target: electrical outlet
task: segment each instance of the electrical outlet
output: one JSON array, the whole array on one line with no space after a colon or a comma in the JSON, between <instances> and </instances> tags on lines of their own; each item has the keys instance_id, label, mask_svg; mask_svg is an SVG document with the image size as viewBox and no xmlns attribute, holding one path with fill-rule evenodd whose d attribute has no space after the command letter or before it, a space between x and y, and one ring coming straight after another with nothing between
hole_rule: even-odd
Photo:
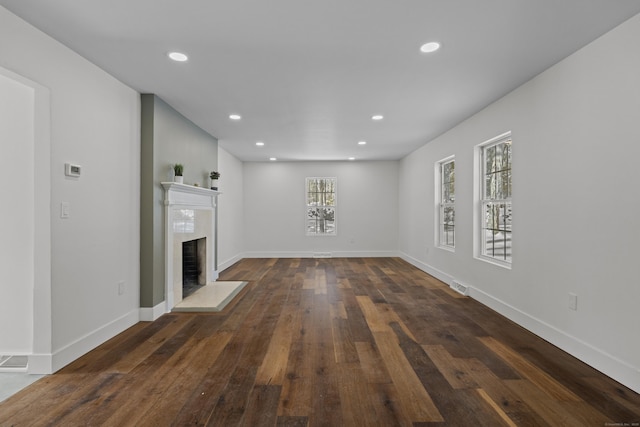
<instances>
[{"instance_id":1,"label":"electrical outlet","mask_svg":"<svg viewBox=\"0 0 640 427\"><path fill-rule=\"evenodd\" d=\"M123 295L125 291L125 283L124 281L120 281L118 284L118 295Z\"/></svg>"},{"instance_id":2,"label":"electrical outlet","mask_svg":"<svg viewBox=\"0 0 640 427\"><path fill-rule=\"evenodd\" d=\"M575 311L577 311L577 295L572 293L569 293L569 308Z\"/></svg>"}]
</instances>

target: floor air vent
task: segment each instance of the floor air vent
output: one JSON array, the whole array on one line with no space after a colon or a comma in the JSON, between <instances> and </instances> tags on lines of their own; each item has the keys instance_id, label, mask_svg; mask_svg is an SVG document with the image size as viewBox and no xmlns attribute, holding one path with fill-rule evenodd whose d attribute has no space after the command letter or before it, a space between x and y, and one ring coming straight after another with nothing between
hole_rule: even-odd
<instances>
[{"instance_id":1,"label":"floor air vent","mask_svg":"<svg viewBox=\"0 0 640 427\"><path fill-rule=\"evenodd\" d=\"M465 296L469 296L469 287L459 282L454 280L451 285L451 288L461 294Z\"/></svg>"},{"instance_id":2,"label":"floor air vent","mask_svg":"<svg viewBox=\"0 0 640 427\"><path fill-rule=\"evenodd\" d=\"M0 372L5 372L26 371L28 362L28 356L10 356L0 355Z\"/></svg>"},{"instance_id":3,"label":"floor air vent","mask_svg":"<svg viewBox=\"0 0 640 427\"><path fill-rule=\"evenodd\" d=\"M313 258L332 258L332 253L328 252L321 252L319 253L315 253L313 254Z\"/></svg>"}]
</instances>

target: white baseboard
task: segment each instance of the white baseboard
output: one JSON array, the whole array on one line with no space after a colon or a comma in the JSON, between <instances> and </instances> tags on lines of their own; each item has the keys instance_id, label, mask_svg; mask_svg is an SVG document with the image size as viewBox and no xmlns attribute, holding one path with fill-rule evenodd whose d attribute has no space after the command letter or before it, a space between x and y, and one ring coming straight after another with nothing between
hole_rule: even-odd
<instances>
[{"instance_id":1,"label":"white baseboard","mask_svg":"<svg viewBox=\"0 0 640 427\"><path fill-rule=\"evenodd\" d=\"M50 374L54 372L53 365L53 356L50 354L33 354L28 356L28 365L27 369L29 374Z\"/></svg>"},{"instance_id":2,"label":"white baseboard","mask_svg":"<svg viewBox=\"0 0 640 427\"><path fill-rule=\"evenodd\" d=\"M408 262L423 271L427 273L450 286L454 279L453 277L425 263L410 256L403 252L402 251L400 255L403 260Z\"/></svg>"},{"instance_id":3,"label":"white baseboard","mask_svg":"<svg viewBox=\"0 0 640 427\"><path fill-rule=\"evenodd\" d=\"M154 321L164 314L166 313L166 301L162 301L162 302L153 307L141 307L139 310L139 321Z\"/></svg>"},{"instance_id":4,"label":"white baseboard","mask_svg":"<svg viewBox=\"0 0 640 427\"><path fill-rule=\"evenodd\" d=\"M236 254L236 255L227 260L220 262L218 266L218 272L221 272L228 268L237 262L245 258L244 254Z\"/></svg>"},{"instance_id":5,"label":"white baseboard","mask_svg":"<svg viewBox=\"0 0 640 427\"><path fill-rule=\"evenodd\" d=\"M316 251L302 251L280 252L276 251L272 252L257 252L246 252L243 257L246 258L346 258L391 257L398 257L401 255L396 251Z\"/></svg>"},{"instance_id":6,"label":"white baseboard","mask_svg":"<svg viewBox=\"0 0 640 427\"><path fill-rule=\"evenodd\" d=\"M87 334L81 338L50 354L35 354L29 356L29 361L28 372L31 374L52 374L125 330L134 325L139 321L139 315L138 308L105 325Z\"/></svg>"},{"instance_id":7,"label":"white baseboard","mask_svg":"<svg viewBox=\"0 0 640 427\"><path fill-rule=\"evenodd\" d=\"M640 370L626 362L573 336L526 313L497 298L478 289L473 284L469 287L470 297L490 308L538 336L570 354L580 360L640 394ZM451 276L407 255L402 252L401 257L413 265L429 274L450 285L453 280Z\"/></svg>"},{"instance_id":8,"label":"white baseboard","mask_svg":"<svg viewBox=\"0 0 640 427\"><path fill-rule=\"evenodd\" d=\"M532 316L474 287L470 287L470 297L478 301L516 323L524 328L554 345L638 393L640 393L640 370L604 351Z\"/></svg>"}]
</instances>

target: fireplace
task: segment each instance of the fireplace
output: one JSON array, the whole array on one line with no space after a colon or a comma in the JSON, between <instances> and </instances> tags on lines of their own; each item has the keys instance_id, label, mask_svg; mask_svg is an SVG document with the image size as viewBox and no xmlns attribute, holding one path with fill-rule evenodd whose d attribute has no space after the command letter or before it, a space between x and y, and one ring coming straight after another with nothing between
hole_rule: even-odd
<instances>
[{"instance_id":1,"label":"fireplace","mask_svg":"<svg viewBox=\"0 0 640 427\"><path fill-rule=\"evenodd\" d=\"M190 289L185 289L185 284L189 287L204 285L216 280L218 276L216 254L216 238L217 196L219 192L189 185L174 183L161 183L165 190L165 300L167 313L183 299L185 291L188 293ZM195 262L192 256L195 251Z\"/></svg>"},{"instance_id":2,"label":"fireplace","mask_svg":"<svg viewBox=\"0 0 640 427\"><path fill-rule=\"evenodd\" d=\"M182 297L185 298L193 293L201 286L206 285L206 237L182 242Z\"/></svg>"}]
</instances>

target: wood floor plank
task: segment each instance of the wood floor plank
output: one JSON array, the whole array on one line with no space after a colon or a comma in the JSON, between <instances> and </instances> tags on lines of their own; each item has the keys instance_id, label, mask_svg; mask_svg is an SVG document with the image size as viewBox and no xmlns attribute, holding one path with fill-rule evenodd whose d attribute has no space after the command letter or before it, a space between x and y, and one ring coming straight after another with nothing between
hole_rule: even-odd
<instances>
[{"instance_id":1,"label":"wood floor plank","mask_svg":"<svg viewBox=\"0 0 640 427\"><path fill-rule=\"evenodd\" d=\"M337 301L336 303L332 303L330 307L331 312L330 310L331 318L334 319L343 319L347 321L348 317L345 306L343 301Z\"/></svg>"},{"instance_id":2,"label":"wood floor plank","mask_svg":"<svg viewBox=\"0 0 640 427\"><path fill-rule=\"evenodd\" d=\"M312 346L312 360L313 374L309 375L312 380L312 413L317 420L323 420L323 425L332 426L343 425L340 396L338 384L340 380L340 371L335 362L335 352L331 326L329 302L324 294L315 294L311 320L315 326L307 336Z\"/></svg>"},{"instance_id":3,"label":"wood floor plank","mask_svg":"<svg viewBox=\"0 0 640 427\"><path fill-rule=\"evenodd\" d=\"M332 318L331 322L332 328L333 345L335 357L335 362L339 364L344 363L352 363L359 362L357 350L355 346L355 342L351 336L351 331L348 325L347 319L337 318Z\"/></svg>"},{"instance_id":4,"label":"wood floor plank","mask_svg":"<svg viewBox=\"0 0 640 427\"><path fill-rule=\"evenodd\" d=\"M388 371L385 366L381 356L375 343L369 342L356 342L355 345L359 361L362 368L364 378L368 383L375 384L382 384L391 383L391 378Z\"/></svg>"},{"instance_id":5,"label":"wood floor plank","mask_svg":"<svg viewBox=\"0 0 640 427\"><path fill-rule=\"evenodd\" d=\"M374 332L375 341L384 362L392 380L396 387L400 396L400 404L410 419L414 422L439 422L444 420L438 409L425 389L420 381L398 345L397 339L393 332Z\"/></svg>"},{"instance_id":6,"label":"wood floor plank","mask_svg":"<svg viewBox=\"0 0 640 427\"><path fill-rule=\"evenodd\" d=\"M142 345L148 348L154 349L158 347L154 344L163 344L166 339L174 334L182 328L189 320L168 315L162 317L155 322L150 323L144 322L131 328L97 348L90 352L91 357L84 358L80 358L64 368L64 372L100 372L107 369L113 370L115 362L120 362L123 358L139 360L132 355L130 349L137 348ZM130 369L130 365L126 367L122 366L119 369ZM169 329L169 333L165 334L165 329Z\"/></svg>"},{"instance_id":7,"label":"wood floor plank","mask_svg":"<svg viewBox=\"0 0 640 427\"><path fill-rule=\"evenodd\" d=\"M368 328L366 319L358 303L356 294L354 293L353 289L345 289L340 292L341 294L348 320L348 326L350 330L350 335L355 342L373 342L372 331Z\"/></svg>"},{"instance_id":8,"label":"wood floor plank","mask_svg":"<svg viewBox=\"0 0 640 427\"><path fill-rule=\"evenodd\" d=\"M514 422L502 409L482 388L475 389L479 395L489 404L500 417L505 424L510 427L518 427Z\"/></svg>"},{"instance_id":9,"label":"wood floor plank","mask_svg":"<svg viewBox=\"0 0 640 427\"><path fill-rule=\"evenodd\" d=\"M367 322L369 329L374 333L374 337L376 332L390 332L391 330L388 323L386 322L384 318L378 310L376 306L369 296L357 296L356 299L362 311Z\"/></svg>"},{"instance_id":10,"label":"wood floor plank","mask_svg":"<svg viewBox=\"0 0 640 427\"><path fill-rule=\"evenodd\" d=\"M603 376L592 373L582 380L589 385L591 390L584 400L600 411L609 413L610 418L624 422L630 423L633 421L640 423L640 413L637 412L640 405L640 395L632 392L616 383ZM601 398L606 395L606 399Z\"/></svg>"},{"instance_id":11,"label":"wood floor plank","mask_svg":"<svg viewBox=\"0 0 640 427\"><path fill-rule=\"evenodd\" d=\"M311 313L313 306L313 290L301 290L299 306L300 318L300 326L295 329L294 338L291 344L284 383L281 394L281 398L278 410L278 415L284 417L308 417L312 407L312 380L314 369L313 364L313 353L314 345L308 335L313 326L313 321Z\"/></svg>"},{"instance_id":12,"label":"wood floor plank","mask_svg":"<svg viewBox=\"0 0 640 427\"><path fill-rule=\"evenodd\" d=\"M389 325L393 323L398 324L403 330L406 335L413 340L417 341L415 337L409 327L402 321L397 313L393 307L388 304L384 303L385 304L377 304L376 306L378 313L382 320L385 324Z\"/></svg>"},{"instance_id":13,"label":"wood floor plank","mask_svg":"<svg viewBox=\"0 0 640 427\"><path fill-rule=\"evenodd\" d=\"M467 408L475 413L483 415L474 421L478 426L487 423L496 423L496 415L486 409L486 404L475 394L466 390L457 390L453 389L437 366L427 355L421 345L410 338L398 324L391 324L403 354L423 386L440 412L442 418L453 425L463 425L465 417L468 418Z\"/></svg>"},{"instance_id":14,"label":"wood floor plank","mask_svg":"<svg viewBox=\"0 0 640 427\"><path fill-rule=\"evenodd\" d=\"M448 286L399 258L243 259L220 274L221 280L247 280L247 287L220 313L170 313L153 322L140 322L54 374L45 377L0 403L0 426L115 426L119 427L204 425L231 426L483 426L553 427L562 425L601 426L611 423L640 424L640 396L470 298L452 292Z\"/></svg>"},{"instance_id":15,"label":"wood floor plank","mask_svg":"<svg viewBox=\"0 0 640 427\"><path fill-rule=\"evenodd\" d=\"M155 399L149 400L149 404L144 407L141 403L145 399L133 399L124 403L107 421L105 425L117 426L135 422L139 424L158 425L164 424L167 419L174 419L188 399L192 398L192 386L199 381L200 372L209 368L215 363L232 336L229 332L217 332L206 339L202 339L193 346L189 352L182 357L179 364L172 368L166 373L160 372L156 373L162 378L157 385L157 391L148 386L144 387L145 393L153 395Z\"/></svg>"},{"instance_id":16,"label":"wood floor plank","mask_svg":"<svg viewBox=\"0 0 640 427\"><path fill-rule=\"evenodd\" d=\"M513 366L525 377L538 386L555 399L563 401L580 401L581 399L557 381L540 369L516 353L507 346L491 337L480 337L480 341Z\"/></svg>"},{"instance_id":17,"label":"wood floor plank","mask_svg":"<svg viewBox=\"0 0 640 427\"><path fill-rule=\"evenodd\" d=\"M282 416L278 416L276 426L279 427L308 427L308 417L300 417Z\"/></svg>"},{"instance_id":18,"label":"wood floor plank","mask_svg":"<svg viewBox=\"0 0 640 427\"><path fill-rule=\"evenodd\" d=\"M101 392L95 402L95 406L102 407L103 411L96 411L87 405L68 414L61 422L68 425L79 425L85 422L91 425L122 425L122 422L110 423L106 421L115 414L123 415L143 413L154 404L159 395L166 387L165 379L169 378L166 383L171 384L171 376L182 373L186 365L192 363L192 337L202 325L198 317L192 317L187 324L162 346L157 349L145 362L140 364L128 375ZM201 343L201 348L206 348L206 343ZM128 417L123 420L129 422ZM154 374L149 375L152 369Z\"/></svg>"},{"instance_id":19,"label":"wood floor plank","mask_svg":"<svg viewBox=\"0 0 640 427\"><path fill-rule=\"evenodd\" d=\"M7 409L3 409L4 403L0 406L0 426L14 426L25 425L37 427L41 426L64 425L65 421L75 412L88 412L98 407L103 398L103 393L109 394L113 391L112 385L122 378L121 374L107 374L94 375L84 374L67 374L58 378L56 382L56 387L52 389L47 394L42 394L29 405L11 413L11 403ZM60 404L62 400L65 404Z\"/></svg>"},{"instance_id":20,"label":"wood floor plank","mask_svg":"<svg viewBox=\"0 0 640 427\"><path fill-rule=\"evenodd\" d=\"M412 426L416 423L410 418L410 414L402 408L402 399L398 392L394 383L390 382L388 383L373 383L368 385L371 393L371 398L375 404L375 415L381 422L380 426Z\"/></svg>"},{"instance_id":21,"label":"wood floor plank","mask_svg":"<svg viewBox=\"0 0 640 427\"><path fill-rule=\"evenodd\" d=\"M256 384L263 385L283 385L287 366L292 339L295 330L299 330L301 326L300 318L300 314L296 307L292 306L286 306L283 310L277 324L273 335L270 341L268 350L257 373Z\"/></svg>"},{"instance_id":22,"label":"wood floor plank","mask_svg":"<svg viewBox=\"0 0 640 427\"><path fill-rule=\"evenodd\" d=\"M570 427L583 427L586 425L602 426L613 422L595 410L587 411L587 406L583 405L578 401L557 400L529 380L506 380L507 385L529 403L533 409L552 426L560 425ZM568 403L574 406L564 406ZM566 410L571 407L573 410Z\"/></svg>"},{"instance_id":23,"label":"wood floor plank","mask_svg":"<svg viewBox=\"0 0 640 427\"><path fill-rule=\"evenodd\" d=\"M155 333L140 341L139 345L129 342L125 344L122 357L116 363L112 363L111 371L123 373L129 372L141 363L147 358L163 344L180 330L188 319L175 316L171 322ZM130 348L134 348L133 352ZM171 316L166 317L171 319Z\"/></svg>"},{"instance_id":24,"label":"wood floor plank","mask_svg":"<svg viewBox=\"0 0 640 427\"><path fill-rule=\"evenodd\" d=\"M14 425L21 414L25 414L29 410L35 410L35 413L41 412L43 416L47 416L46 408L50 408L54 401L64 394L71 392L75 389L77 385L82 384L83 379L87 377L83 374L59 374L46 376L40 379L30 386L17 392L17 393L0 403L0 425ZM73 377L78 378L74 381Z\"/></svg>"},{"instance_id":25,"label":"wood floor plank","mask_svg":"<svg viewBox=\"0 0 640 427\"><path fill-rule=\"evenodd\" d=\"M314 397L312 395L312 383L310 379L303 377L298 377L292 376L287 378L282 387L281 396L277 413L279 417L301 417L308 419L312 411L312 401Z\"/></svg>"},{"instance_id":26,"label":"wood floor plank","mask_svg":"<svg viewBox=\"0 0 640 427\"><path fill-rule=\"evenodd\" d=\"M352 364L341 371L339 384L342 415L344 425L354 426L358 425L373 426L384 426L397 425L398 422L394 415L385 410L381 410L377 397L372 391L372 385L366 382L361 381L363 374L358 364Z\"/></svg>"},{"instance_id":27,"label":"wood floor plank","mask_svg":"<svg viewBox=\"0 0 640 427\"><path fill-rule=\"evenodd\" d=\"M263 427L274 426L277 421L277 411L282 385L256 385L251 392L244 415L241 421L240 425L248 427Z\"/></svg>"},{"instance_id":28,"label":"wood floor plank","mask_svg":"<svg viewBox=\"0 0 640 427\"><path fill-rule=\"evenodd\" d=\"M480 360L474 359L457 360L467 367L464 369L482 389L498 406L501 410L520 427L542 427L547 426L554 427L554 424L549 424L542 418L516 393L512 389L508 387L507 383L496 375L484 364Z\"/></svg>"},{"instance_id":29,"label":"wood floor plank","mask_svg":"<svg viewBox=\"0 0 640 427\"><path fill-rule=\"evenodd\" d=\"M452 388L457 389L463 389L478 388L479 386L475 380L471 376L470 372L467 372L467 366L464 362L454 358L446 350L443 346L423 345L422 347L430 358L436 365L442 374L448 381Z\"/></svg>"}]
</instances>

